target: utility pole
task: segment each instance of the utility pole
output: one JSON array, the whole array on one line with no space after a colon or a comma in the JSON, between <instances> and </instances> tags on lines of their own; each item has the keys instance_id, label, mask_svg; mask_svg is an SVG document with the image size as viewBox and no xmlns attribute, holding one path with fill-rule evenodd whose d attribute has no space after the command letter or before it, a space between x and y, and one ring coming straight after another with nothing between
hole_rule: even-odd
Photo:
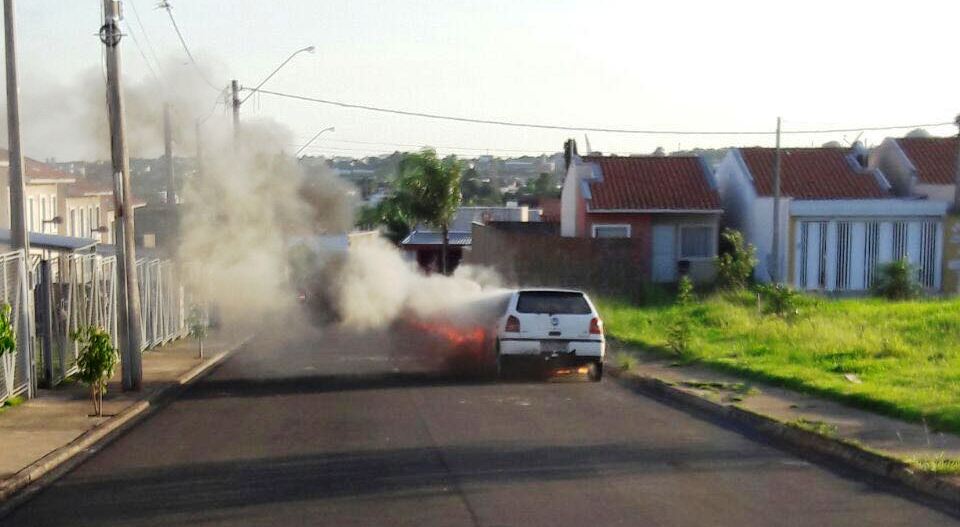
<instances>
[{"instance_id":1,"label":"utility pole","mask_svg":"<svg viewBox=\"0 0 960 527\"><path fill-rule=\"evenodd\" d=\"M771 278L774 283L781 283L780 252L780 223L781 179L781 118L777 117L776 140L773 173L773 212L772 255L773 263L772 267Z\"/></svg>"},{"instance_id":2,"label":"utility pole","mask_svg":"<svg viewBox=\"0 0 960 527\"><path fill-rule=\"evenodd\" d=\"M25 269L29 257L30 245L25 213L24 196L25 192L24 167L19 117L19 87L16 61L14 0L4 0L4 19L6 62L6 90L8 121L9 179L11 222L11 236L14 249L23 251ZM22 370L30 381L28 395L33 396L34 379L31 348L32 344L29 332L31 316L27 299L27 281L25 276L21 286L17 317L18 349L20 350Z\"/></svg>"},{"instance_id":3,"label":"utility pole","mask_svg":"<svg viewBox=\"0 0 960 527\"><path fill-rule=\"evenodd\" d=\"M164 148L165 168L167 184L166 203L171 210L176 208L176 195L175 172L173 154L173 150L172 129L169 103L164 103L163 111L164 125Z\"/></svg>"},{"instance_id":4,"label":"utility pole","mask_svg":"<svg viewBox=\"0 0 960 527\"><path fill-rule=\"evenodd\" d=\"M115 0L104 0L104 23L99 33L106 50L107 82L107 96L111 142L112 169L114 181L115 236L114 243L117 254L118 277L120 288L118 307L119 337L122 365L122 389L129 391L142 390L141 329L139 285L137 277L134 231L134 222L130 181L128 153L125 141L125 121L123 96L120 83L120 55L118 47L122 36L119 24L119 2Z\"/></svg>"},{"instance_id":5,"label":"utility pole","mask_svg":"<svg viewBox=\"0 0 960 527\"><path fill-rule=\"evenodd\" d=\"M954 182L955 188L953 210L954 213L960 214L960 131L958 132L957 144L958 151L955 166ZM960 130L960 114L958 114L955 120L959 130Z\"/></svg>"},{"instance_id":6,"label":"utility pole","mask_svg":"<svg viewBox=\"0 0 960 527\"><path fill-rule=\"evenodd\" d=\"M238 81L235 79L231 81L232 105L233 126L235 139L239 135L240 121L240 111L241 101L239 97L239 86Z\"/></svg>"}]
</instances>

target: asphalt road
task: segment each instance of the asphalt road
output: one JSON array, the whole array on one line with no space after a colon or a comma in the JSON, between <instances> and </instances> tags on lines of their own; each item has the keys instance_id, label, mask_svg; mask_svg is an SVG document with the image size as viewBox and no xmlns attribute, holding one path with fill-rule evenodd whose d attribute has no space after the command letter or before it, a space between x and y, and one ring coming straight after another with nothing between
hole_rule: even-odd
<instances>
[{"instance_id":1,"label":"asphalt road","mask_svg":"<svg viewBox=\"0 0 960 527\"><path fill-rule=\"evenodd\" d=\"M398 525L573 526L634 525L655 526L892 525L927 526L955 523L952 518L885 489L844 476L632 392L609 380L599 383L523 379L494 383L452 377L425 369L423 361L393 350L390 335L286 330L281 335L261 336L170 406L148 419L5 518L1 524L27 526L200 525Z\"/></svg>"}]
</instances>

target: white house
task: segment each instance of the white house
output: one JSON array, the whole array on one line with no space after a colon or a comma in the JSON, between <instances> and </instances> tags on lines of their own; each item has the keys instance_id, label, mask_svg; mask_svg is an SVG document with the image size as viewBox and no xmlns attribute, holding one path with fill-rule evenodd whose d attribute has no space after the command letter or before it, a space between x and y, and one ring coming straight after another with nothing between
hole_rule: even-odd
<instances>
[{"instance_id":1,"label":"white house","mask_svg":"<svg viewBox=\"0 0 960 527\"><path fill-rule=\"evenodd\" d=\"M942 281L943 221L947 203L913 197L896 197L882 170L867 167L867 153L861 146L851 148L782 148L779 262L773 262L773 173L775 150L768 148L731 149L716 170L716 175L725 211L724 224L742 231L747 241L757 248L758 263L754 275L760 281L770 281L773 270L779 268L779 276L799 289L830 291L860 291L870 288L878 264L905 258L918 269L918 278L927 289L938 290Z\"/></svg>"},{"instance_id":2,"label":"white house","mask_svg":"<svg viewBox=\"0 0 960 527\"><path fill-rule=\"evenodd\" d=\"M869 166L881 170L889 180L896 194L903 196L924 196L931 200L952 202L954 198L954 182L958 150L958 137L906 137L906 138L886 138L882 144L871 152L869 158Z\"/></svg>"}]
</instances>

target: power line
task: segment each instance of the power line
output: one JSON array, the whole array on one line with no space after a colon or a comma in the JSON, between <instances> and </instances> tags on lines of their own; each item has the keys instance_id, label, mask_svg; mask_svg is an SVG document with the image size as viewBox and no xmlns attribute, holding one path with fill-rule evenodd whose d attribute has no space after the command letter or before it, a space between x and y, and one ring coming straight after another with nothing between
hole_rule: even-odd
<instances>
[{"instance_id":1,"label":"power line","mask_svg":"<svg viewBox=\"0 0 960 527\"><path fill-rule=\"evenodd\" d=\"M199 66L189 48L177 24L172 12L172 7L167 0L161 0L157 8L165 9L178 38L189 60L196 70L201 79L212 89L220 93L221 89L216 87L206 76L201 67Z\"/></svg>"},{"instance_id":2,"label":"power line","mask_svg":"<svg viewBox=\"0 0 960 527\"><path fill-rule=\"evenodd\" d=\"M290 99L355 109L384 113L449 121L523 128L558 130L581 132L592 132L652 135L776 135L774 130L748 130L730 131L708 130L663 130L604 128L585 126L576 126L494 120L454 116L394 109L317 98L268 90L258 89L259 93ZM945 126L955 124L951 122L933 123L827 129L811 129L783 130L781 134L826 134L830 133L895 130L901 129Z\"/></svg>"},{"instance_id":3,"label":"power line","mask_svg":"<svg viewBox=\"0 0 960 527\"><path fill-rule=\"evenodd\" d=\"M146 30L138 11L135 0L130 0L129 4L132 8L138 25L146 43L149 51L154 60L158 70L162 69L162 65L160 61L148 33Z\"/></svg>"},{"instance_id":4,"label":"power line","mask_svg":"<svg viewBox=\"0 0 960 527\"><path fill-rule=\"evenodd\" d=\"M545 152L554 153L560 150L556 148L536 149L512 149L504 148L476 147L433 145L426 143L417 144L367 141L336 139L331 138L324 139L318 144L332 142L352 144L359 144L400 147L417 148L423 148L427 147L436 149L451 150L480 151L478 152L491 151L522 153L533 152Z\"/></svg>"},{"instance_id":5,"label":"power line","mask_svg":"<svg viewBox=\"0 0 960 527\"><path fill-rule=\"evenodd\" d=\"M129 22L126 22L127 32L131 37L139 53L151 75L158 84L163 84L147 57L142 48L138 39Z\"/></svg>"}]
</instances>

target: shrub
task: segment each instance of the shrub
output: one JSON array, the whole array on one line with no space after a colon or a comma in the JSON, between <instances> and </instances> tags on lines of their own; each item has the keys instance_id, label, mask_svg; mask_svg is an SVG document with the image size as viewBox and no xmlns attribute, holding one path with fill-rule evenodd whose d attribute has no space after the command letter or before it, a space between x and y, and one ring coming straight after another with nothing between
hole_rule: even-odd
<instances>
[{"instance_id":1,"label":"shrub","mask_svg":"<svg viewBox=\"0 0 960 527\"><path fill-rule=\"evenodd\" d=\"M189 335L198 340L198 349L199 358L203 359L203 340L207 335L209 324L209 320L205 310L198 303L191 306L188 317Z\"/></svg>"},{"instance_id":2,"label":"shrub","mask_svg":"<svg viewBox=\"0 0 960 527\"><path fill-rule=\"evenodd\" d=\"M684 275L680 279L678 283L677 297L676 300L678 304L685 306L691 304L695 300L694 291L694 285L692 281L688 276Z\"/></svg>"},{"instance_id":3,"label":"shrub","mask_svg":"<svg viewBox=\"0 0 960 527\"><path fill-rule=\"evenodd\" d=\"M112 344L110 335L103 329L95 326L87 326L77 330L71 336L79 347L76 365L78 369L77 378L90 386L95 415L102 416L102 404L103 396L107 390L107 383L113 375L119 359L117 351Z\"/></svg>"},{"instance_id":4,"label":"shrub","mask_svg":"<svg viewBox=\"0 0 960 527\"><path fill-rule=\"evenodd\" d=\"M13 391L15 362L16 339L15 332L11 319L11 314L12 310L10 304L0 304L0 361L2 361L4 370L3 375L3 381L8 394Z\"/></svg>"},{"instance_id":5,"label":"shrub","mask_svg":"<svg viewBox=\"0 0 960 527\"><path fill-rule=\"evenodd\" d=\"M905 300L919 296L921 289L916 279L916 274L912 266L905 260L883 264L878 267L875 279L872 288L874 294L891 300Z\"/></svg>"},{"instance_id":6,"label":"shrub","mask_svg":"<svg viewBox=\"0 0 960 527\"><path fill-rule=\"evenodd\" d=\"M754 267L757 263L755 247L745 242L741 232L731 229L725 229L721 235L721 239L726 249L717 259L718 282L721 287L736 289L745 288L749 281Z\"/></svg>"},{"instance_id":7,"label":"shrub","mask_svg":"<svg viewBox=\"0 0 960 527\"><path fill-rule=\"evenodd\" d=\"M789 286L782 284L764 284L757 287L758 292L764 300L767 312L782 317L787 318L799 314L798 306L801 295Z\"/></svg>"},{"instance_id":8,"label":"shrub","mask_svg":"<svg viewBox=\"0 0 960 527\"><path fill-rule=\"evenodd\" d=\"M673 353L682 359L688 359L690 356L690 344L692 329L689 317L682 315L678 319L671 324L667 332L667 345Z\"/></svg>"}]
</instances>

